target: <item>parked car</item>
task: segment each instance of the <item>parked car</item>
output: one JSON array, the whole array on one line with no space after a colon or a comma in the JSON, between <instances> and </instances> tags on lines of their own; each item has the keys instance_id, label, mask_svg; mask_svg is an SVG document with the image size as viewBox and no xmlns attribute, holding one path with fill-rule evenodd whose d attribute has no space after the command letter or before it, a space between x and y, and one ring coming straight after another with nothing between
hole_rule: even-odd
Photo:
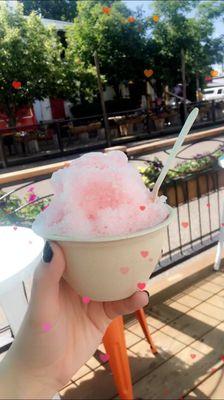
<instances>
[{"instance_id":1,"label":"parked car","mask_svg":"<svg viewBox=\"0 0 224 400\"><path fill-rule=\"evenodd\" d=\"M224 86L219 86L221 87L212 87L204 89L202 93L203 93L203 101L213 100L218 101L223 101L224 99Z\"/></svg>"}]
</instances>

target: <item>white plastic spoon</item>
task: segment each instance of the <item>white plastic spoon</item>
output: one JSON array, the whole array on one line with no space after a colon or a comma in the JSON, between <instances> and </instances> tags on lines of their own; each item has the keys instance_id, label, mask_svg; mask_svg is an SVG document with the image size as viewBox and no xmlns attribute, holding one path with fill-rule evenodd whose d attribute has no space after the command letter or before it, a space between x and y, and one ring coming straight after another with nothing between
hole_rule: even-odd
<instances>
[{"instance_id":1,"label":"white plastic spoon","mask_svg":"<svg viewBox=\"0 0 224 400\"><path fill-rule=\"evenodd\" d=\"M152 193L152 198L154 202L156 198L157 198L159 190L171 166L172 161L173 161L180 149L183 142L185 138L189 132L198 114L199 110L198 108L194 108L189 115L183 126L171 152L170 153L166 163L163 168L153 188Z\"/></svg>"}]
</instances>

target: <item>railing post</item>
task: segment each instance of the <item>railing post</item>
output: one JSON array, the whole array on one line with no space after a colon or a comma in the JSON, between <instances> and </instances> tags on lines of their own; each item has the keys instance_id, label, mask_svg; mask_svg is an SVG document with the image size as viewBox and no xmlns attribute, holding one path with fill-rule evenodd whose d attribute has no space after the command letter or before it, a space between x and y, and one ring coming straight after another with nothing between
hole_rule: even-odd
<instances>
[{"instance_id":1,"label":"railing post","mask_svg":"<svg viewBox=\"0 0 224 400\"><path fill-rule=\"evenodd\" d=\"M64 149L63 147L63 143L62 139L61 134L60 124L58 123L56 123L56 131L58 142L59 148L62 154Z\"/></svg>"},{"instance_id":2,"label":"railing post","mask_svg":"<svg viewBox=\"0 0 224 400\"><path fill-rule=\"evenodd\" d=\"M215 103L213 99L212 101L212 121L215 122L216 122L216 118L215 107Z\"/></svg>"},{"instance_id":3,"label":"railing post","mask_svg":"<svg viewBox=\"0 0 224 400\"><path fill-rule=\"evenodd\" d=\"M8 167L7 166L7 160L4 149L3 138L1 134L0 137L0 153L1 161L3 165L4 168Z\"/></svg>"},{"instance_id":4,"label":"railing post","mask_svg":"<svg viewBox=\"0 0 224 400\"><path fill-rule=\"evenodd\" d=\"M147 107L146 114L146 121L147 129L147 133L150 133L149 123L150 121L149 112Z\"/></svg>"}]
</instances>

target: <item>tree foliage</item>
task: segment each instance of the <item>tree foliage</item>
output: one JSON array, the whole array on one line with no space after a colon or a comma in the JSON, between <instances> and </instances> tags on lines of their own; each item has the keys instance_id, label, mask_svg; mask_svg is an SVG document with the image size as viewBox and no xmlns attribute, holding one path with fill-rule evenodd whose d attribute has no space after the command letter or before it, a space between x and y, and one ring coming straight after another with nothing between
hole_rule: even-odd
<instances>
[{"instance_id":1,"label":"tree foliage","mask_svg":"<svg viewBox=\"0 0 224 400\"><path fill-rule=\"evenodd\" d=\"M179 2L171 0L162 1L158 0L153 2L154 12L160 16L159 22L153 27L152 31L153 45L150 41L150 46L154 60L154 67L157 72L157 76L165 83L173 85L181 81L181 49L184 49L186 65L186 74L188 86L188 96L192 97L192 92L195 92L195 88L196 74L200 77L202 86L205 75L209 74L213 63L222 61L223 47L223 42L222 38L213 38L214 26L214 21L206 17L205 12L194 16L189 16L188 12L195 13L207 2L189 1Z\"/></svg>"},{"instance_id":2,"label":"tree foliage","mask_svg":"<svg viewBox=\"0 0 224 400\"><path fill-rule=\"evenodd\" d=\"M29 15L33 10L40 14L44 18L67 21L72 21L76 15L76 0L19 0L24 6L24 11L25 15Z\"/></svg>"},{"instance_id":3,"label":"tree foliage","mask_svg":"<svg viewBox=\"0 0 224 400\"><path fill-rule=\"evenodd\" d=\"M23 14L22 6L19 6L15 12L10 12L8 8L2 3L0 5L0 105L2 110L8 115L11 125L15 124L15 120L16 112L21 105L33 104L35 99L41 100L49 96L54 97L76 99L81 92L88 97L94 82L94 70L90 68L84 69L81 64L75 67L71 66L66 56L61 57L63 49L55 30L52 28L47 29L43 25L39 16L32 12L26 19ZM14 87L14 82L19 82L22 87ZM82 86L79 81L83 82Z\"/></svg>"},{"instance_id":4,"label":"tree foliage","mask_svg":"<svg viewBox=\"0 0 224 400\"><path fill-rule=\"evenodd\" d=\"M212 19L221 18L224 20L224 4L223 0L217 0L219 1L213 0L206 0L208 1L203 1L199 4L198 11L199 16L200 14L204 16L208 19Z\"/></svg>"},{"instance_id":5,"label":"tree foliage","mask_svg":"<svg viewBox=\"0 0 224 400\"><path fill-rule=\"evenodd\" d=\"M126 81L144 78L143 69L148 66L149 57L147 57L145 36L146 30L146 23L142 16L132 22L128 22L128 18L133 15L122 1L101 1L97 2L81 1L77 1L77 10L78 14L74 21L74 25L69 27L67 37L69 51L74 63L83 62L86 67L94 64L93 53L97 51L100 62L101 72L105 77L108 83L115 86L123 81ZM108 14L103 12L103 6L111 7Z\"/></svg>"},{"instance_id":6,"label":"tree foliage","mask_svg":"<svg viewBox=\"0 0 224 400\"><path fill-rule=\"evenodd\" d=\"M195 89L196 75L200 77L202 86L205 75L209 74L212 64L222 60L223 42L222 38L213 38L214 19L221 14L223 3L218 0L207 6L208 1L190 0L181 1L171 0L155 0L152 4L154 13L149 17L145 18L141 12L133 13L126 6L123 1L101 1L96 2L77 0L77 16L74 21L74 25L69 30L67 36L71 61L75 64L81 60L86 67L94 64L93 54L96 49L100 60L101 71L107 82L116 88L117 84L123 81L139 81L144 80L144 68L154 69L154 77L157 81L158 88L167 83L172 86L181 81L181 48L185 51L186 70L188 87L188 95L191 99ZM111 7L108 13L103 13L103 7ZM159 15L159 22L153 21L153 15ZM129 16L133 17L130 23ZM207 19L209 14L211 18Z\"/></svg>"},{"instance_id":7,"label":"tree foliage","mask_svg":"<svg viewBox=\"0 0 224 400\"><path fill-rule=\"evenodd\" d=\"M33 13L26 19L23 17L22 7L18 7L14 13L10 12L4 4L0 4L0 11L0 103L4 111L10 118L15 119L16 108L21 105L28 104L32 104L35 99L42 99L50 93L53 95L57 93L62 89L63 71L61 64L61 53L62 49L56 34L53 30L47 29L43 26L39 17ZM21 88L13 88L13 81L21 82Z\"/></svg>"},{"instance_id":8,"label":"tree foliage","mask_svg":"<svg viewBox=\"0 0 224 400\"><path fill-rule=\"evenodd\" d=\"M0 104L12 122L19 106L25 104L32 104L35 99L42 99L49 96L55 96L69 99L76 103L84 99L89 101L93 99L97 92L97 85L93 54L97 51L100 62L101 72L106 82L118 89L118 83L132 81L141 83L145 81L144 69L153 69L158 87L168 83L171 87L181 80L181 49L184 49L186 62L186 73L188 86L187 95L191 99L191 91L195 91L196 74L200 77L202 82L205 75L209 74L212 64L222 61L223 47L223 38L213 38L215 18L222 16L223 6L223 1L209 1L187 0L183 1L165 0L157 0L152 3L154 8L153 14L145 18L141 11L134 13L130 11L122 0L104 0L94 1L77 0L77 13L72 26L68 28L66 35L67 46L64 50L54 29L48 29L44 27L39 16L33 12L25 19L21 4L15 12L10 12L3 2L0 2ZM38 0L34 1L22 0L27 11L28 4L38 10L40 6L46 7L49 12L51 3L59 7L59 1L53 1ZM63 4L67 4L67 12L74 2L63 0ZM21 82L21 87L13 87L14 81ZM153 15L158 15L159 21L153 21ZM50 18L58 18L56 14ZM66 12L61 8L62 14Z\"/></svg>"}]
</instances>

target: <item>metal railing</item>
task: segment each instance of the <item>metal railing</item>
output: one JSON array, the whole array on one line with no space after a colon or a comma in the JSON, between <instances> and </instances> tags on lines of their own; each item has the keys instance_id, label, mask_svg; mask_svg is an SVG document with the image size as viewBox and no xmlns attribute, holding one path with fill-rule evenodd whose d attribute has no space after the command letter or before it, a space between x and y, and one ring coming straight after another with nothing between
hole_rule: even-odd
<instances>
[{"instance_id":1,"label":"metal railing","mask_svg":"<svg viewBox=\"0 0 224 400\"><path fill-rule=\"evenodd\" d=\"M99 129L103 127L103 116L100 114L80 118L46 121L42 123L34 125L0 129L0 162L5 168L9 165L15 165L26 162L33 162L37 160L72 154L76 152L100 149L107 145L103 132L99 133ZM142 109L137 109L111 113L108 114L111 131L111 139L112 145L116 145L132 141L163 136L176 132L182 124L179 105L163 109L158 107L151 111L147 112ZM202 102L191 103L187 105L188 113L195 106L199 107L199 116L195 124L194 128L198 128L221 123L224 121L224 101L204 101ZM14 144L16 148L16 156L9 155L6 151L6 147L10 150L10 145L4 137L14 137L16 136ZM130 118L144 115L144 119L139 123L131 121ZM77 130L82 125L86 126L86 132L78 133ZM36 148L34 143L30 150L28 144L32 141L36 141ZM100 124L100 128L90 127L94 123ZM72 127L76 129L76 133L72 131Z\"/></svg>"},{"instance_id":2,"label":"metal railing","mask_svg":"<svg viewBox=\"0 0 224 400\"><path fill-rule=\"evenodd\" d=\"M167 228L166 237L166 243L163 251L163 255L152 276L154 276L201 252L217 243L221 221L221 210L224 199L224 171L220 168L216 167L177 179L162 187L162 193L167 196L167 203L174 207L174 218L172 224Z\"/></svg>"}]
</instances>

